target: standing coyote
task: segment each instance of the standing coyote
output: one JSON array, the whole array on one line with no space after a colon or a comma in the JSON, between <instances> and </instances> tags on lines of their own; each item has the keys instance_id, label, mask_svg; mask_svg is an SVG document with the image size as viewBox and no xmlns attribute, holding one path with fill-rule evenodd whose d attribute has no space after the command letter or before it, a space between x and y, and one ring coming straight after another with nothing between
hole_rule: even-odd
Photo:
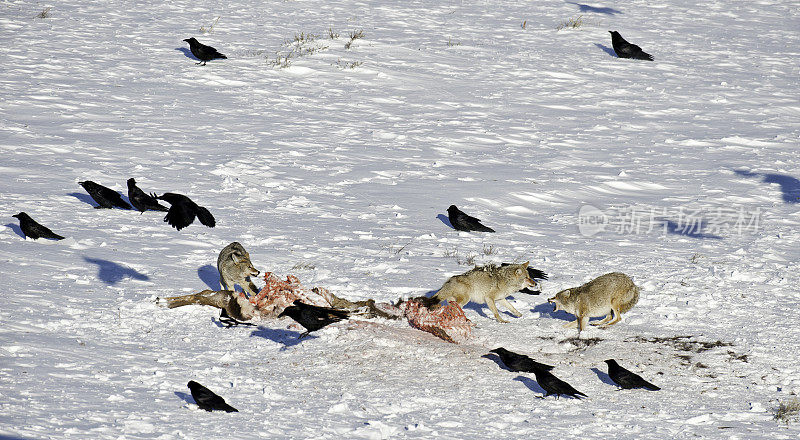
<instances>
[{"instance_id":1,"label":"standing coyote","mask_svg":"<svg viewBox=\"0 0 800 440\"><path fill-rule=\"evenodd\" d=\"M217 266L220 276L220 283L223 289L233 291L236 283L250 296L258 294L258 290L254 284L249 278L251 276L257 276L260 272L254 268L251 262L249 254L239 242L232 242L220 251L217 262Z\"/></svg>"},{"instance_id":2,"label":"standing coyote","mask_svg":"<svg viewBox=\"0 0 800 440\"><path fill-rule=\"evenodd\" d=\"M526 287L536 286L536 282L528 276L527 268L529 263L520 264L510 264L506 266L487 265L475 268L463 274L450 277L439 290L434 297L441 301L447 300L456 302L462 307L470 301L481 303L486 303L493 313L498 322L509 322L500 316L495 302L498 302L518 317L523 316L505 299L511 294Z\"/></svg>"},{"instance_id":3,"label":"standing coyote","mask_svg":"<svg viewBox=\"0 0 800 440\"><path fill-rule=\"evenodd\" d=\"M617 272L603 275L579 287L563 290L547 300L554 305L554 311L563 310L576 316L577 320L565 324L565 327L577 327L580 333L585 327L591 317L606 315L604 319L592 325L607 327L614 324L621 320L621 314L627 312L637 303L639 296L639 289L627 275Z\"/></svg>"}]
</instances>

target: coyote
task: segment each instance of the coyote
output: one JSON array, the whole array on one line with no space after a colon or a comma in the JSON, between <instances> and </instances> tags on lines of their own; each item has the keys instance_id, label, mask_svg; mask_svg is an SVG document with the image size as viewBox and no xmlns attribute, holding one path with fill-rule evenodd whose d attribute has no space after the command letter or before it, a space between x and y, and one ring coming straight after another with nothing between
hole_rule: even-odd
<instances>
[{"instance_id":1,"label":"coyote","mask_svg":"<svg viewBox=\"0 0 800 440\"><path fill-rule=\"evenodd\" d=\"M606 315L604 319L592 325L607 327L614 324L621 320L621 315L629 310L637 303L639 296L639 289L627 275L617 272L603 275L579 287L563 290L547 300L554 305L554 311L563 310L576 316L577 320L565 324L565 327L577 327L580 333L585 327L591 317Z\"/></svg>"},{"instance_id":2,"label":"coyote","mask_svg":"<svg viewBox=\"0 0 800 440\"><path fill-rule=\"evenodd\" d=\"M217 265L220 275L220 284L224 290L234 290L234 285L238 284L245 292L249 296L258 294L258 290L254 284L249 278L251 276L257 276L260 272L254 268L251 262L249 254L239 242L232 242L220 251L218 258Z\"/></svg>"},{"instance_id":3,"label":"coyote","mask_svg":"<svg viewBox=\"0 0 800 440\"><path fill-rule=\"evenodd\" d=\"M498 322L509 322L500 316L495 302L498 302L518 317L523 316L506 299L506 297L523 288L536 286L536 282L528 276L527 268L529 263L520 264L510 264L506 266L487 265L475 268L463 274L450 277L439 290L434 297L441 301L447 300L455 302L462 306L471 301L482 303L486 303L493 313Z\"/></svg>"}]
</instances>

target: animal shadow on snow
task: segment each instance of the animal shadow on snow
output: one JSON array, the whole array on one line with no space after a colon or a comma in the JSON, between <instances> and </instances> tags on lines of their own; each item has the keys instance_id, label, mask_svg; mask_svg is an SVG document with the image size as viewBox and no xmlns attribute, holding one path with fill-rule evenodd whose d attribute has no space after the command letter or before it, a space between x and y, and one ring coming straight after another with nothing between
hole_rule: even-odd
<instances>
[{"instance_id":1,"label":"animal shadow on snow","mask_svg":"<svg viewBox=\"0 0 800 440\"><path fill-rule=\"evenodd\" d=\"M513 380L521 382L532 391L541 395L540 397L544 396L547 392L542 388L539 385L535 380L528 377L522 376L516 376ZM558 398L567 398L574 399L576 398L568 396L562 395Z\"/></svg>"},{"instance_id":2,"label":"animal shadow on snow","mask_svg":"<svg viewBox=\"0 0 800 440\"><path fill-rule=\"evenodd\" d=\"M734 170L735 174L745 177L763 177L762 183L773 184L778 184L782 193L782 200L786 203L795 204L800 203L800 180L785 174L769 173L754 173L742 170Z\"/></svg>"},{"instance_id":3,"label":"animal shadow on snow","mask_svg":"<svg viewBox=\"0 0 800 440\"><path fill-rule=\"evenodd\" d=\"M608 374L602 371L597 368L592 368L591 371L595 373L597 376L603 383L617 387L617 385L613 382Z\"/></svg>"},{"instance_id":4,"label":"animal shadow on snow","mask_svg":"<svg viewBox=\"0 0 800 440\"><path fill-rule=\"evenodd\" d=\"M514 371L510 369L506 366L498 355L494 353L489 353L482 356L480 357L488 359L494 362L502 369L506 371L512 372Z\"/></svg>"},{"instance_id":5,"label":"animal shadow on snow","mask_svg":"<svg viewBox=\"0 0 800 440\"><path fill-rule=\"evenodd\" d=\"M73 192L66 195L72 196L78 199L83 202L95 207L99 206L89 194L85 193L81 193ZM128 197L120 193L124 202L125 202L132 206ZM118 208L113 208L116 209Z\"/></svg>"},{"instance_id":6,"label":"animal shadow on snow","mask_svg":"<svg viewBox=\"0 0 800 440\"><path fill-rule=\"evenodd\" d=\"M486 304L476 303L471 301L461 308L472 310L481 316L485 318L495 320L495 318L493 314ZM518 317L513 314L509 311L504 309L502 305L498 305L498 311L501 316L510 317L514 319L518 319ZM513 295L506 298L510 301L514 299Z\"/></svg>"},{"instance_id":7,"label":"animal shadow on snow","mask_svg":"<svg viewBox=\"0 0 800 440\"><path fill-rule=\"evenodd\" d=\"M580 12L585 13L597 13L611 15L622 14L622 11L613 8L607 7L598 7L569 1L565 3L576 5L579 7Z\"/></svg>"},{"instance_id":8,"label":"animal shadow on snow","mask_svg":"<svg viewBox=\"0 0 800 440\"><path fill-rule=\"evenodd\" d=\"M200 61L199 59L194 56L189 48L181 47L174 49L181 52L186 56L186 57L196 61Z\"/></svg>"},{"instance_id":9,"label":"animal shadow on snow","mask_svg":"<svg viewBox=\"0 0 800 440\"><path fill-rule=\"evenodd\" d=\"M613 49L613 48L597 43L594 45L603 50L612 57L616 58L618 57Z\"/></svg>"},{"instance_id":10,"label":"animal shadow on snow","mask_svg":"<svg viewBox=\"0 0 800 440\"><path fill-rule=\"evenodd\" d=\"M25 236L18 224L11 223L7 223L5 226L12 230L14 232L22 238L23 238L24 240ZM0 440L2 440L2 437L0 437Z\"/></svg>"},{"instance_id":11,"label":"animal shadow on snow","mask_svg":"<svg viewBox=\"0 0 800 440\"><path fill-rule=\"evenodd\" d=\"M563 310L559 310L554 313L552 304L548 303L543 303L536 306L532 311L537 312L541 315L547 314L552 318L570 322L577 320L574 315L570 314ZM589 322L598 321L602 320L605 316L600 316L596 317L591 317Z\"/></svg>"},{"instance_id":12,"label":"animal shadow on snow","mask_svg":"<svg viewBox=\"0 0 800 440\"><path fill-rule=\"evenodd\" d=\"M708 222L707 220L701 218L696 220L696 223L691 225L681 225L675 221L669 220L665 220L666 231L670 234L679 235L691 238L702 239L709 239L722 240L721 236L703 232L707 228Z\"/></svg>"},{"instance_id":13,"label":"animal shadow on snow","mask_svg":"<svg viewBox=\"0 0 800 440\"><path fill-rule=\"evenodd\" d=\"M437 219L438 219L447 226L452 229L455 229L450 222L448 217L447 216L443 214L439 214L437 217Z\"/></svg>"},{"instance_id":14,"label":"animal shadow on snow","mask_svg":"<svg viewBox=\"0 0 800 440\"><path fill-rule=\"evenodd\" d=\"M196 402L190 394L183 392L182 392L177 391L173 393L178 397L183 400L187 403L194 404L196 404Z\"/></svg>"},{"instance_id":15,"label":"animal shadow on snow","mask_svg":"<svg viewBox=\"0 0 800 440\"><path fill-rule=\"evenodd\" d=\"M315 338L317 337L313 335L309 335L302 339L298 339L300 332L284 329L277 329L259 326L258 329L253 331L250 335L250 337L261 337L285 345L281 350L300 344L303 340Z\"/></svg>"},{"instance_id":16,"label":"animal shadow on snow","mask_svg":"<svg viewBox=\"0 0 800 440\"><path fill-rule=\"evenodd\" d=\"M91 196L85 193L81 193L73 192L74 193L69 193L66 195L72 196L87 204L88 204L94 207L99 206L91 197Z\"/></svg>"},{"instance_id":17,"label":"animal shadow on snow","mask_svg":"<svg viewBox=\"0 0 800 440\"><path fill-rule=\"evenodd\" d=\"M127 278L143 281L148 281L150 278L146 275L139 272L129 267L118 264L111 261L86 257L84 257L84 261L94 264L98 266L98 278L105 283L109 285L114 285Z\"/></svg>"},{"instance_id":18,"label":"animal shadow on snow","mask_svg":"<svg viewBox=\"0 0 800 440\"><path fill-rule=\"evenodd\" d=\"M204 265L197 269L197 273L200 279L212 290L217 291L221 290L221 286L219 274L217 267L210 265Z\"/></svg>"},{"instance_id":19,"label":"animal shadow on snow","mask_svg":"<svg viewBox=\"0 0 800 440\"><path fill-rule=\"evenodd\" d=\"M0 434L0 440L26 440L30 439L28 437L14 436L4 435Z\"/></svg>"},{"instance_id":20,"label":"animal shadow on snow","mask_svg":"<svg viewBox=\"0 0 800 440\"><path fill-rule=\"evenodd\" d=\"M468 309L474 311L482 317L487 318L489 317L484 310L484 307L489 308L485 304L481 304L475 303L470 301L461 308L467 310ZM500 313L503 314L505 310L499 310ZM493 319L493 314L492 317Z\"/></svg>"},{"instance_id":21,"label":"animal shadow on snow","mask_svg":"<svg viewBox=\"0 0 800 440\"><path fill-rule=\"evenodd\" d=\"M529 389L534 392L542 396L547 393L543 388L542 389L535 380L525 376L520 375L514 378L513 380L521 382Z\"/></svg>"},{"instance_id":22,"label":"animal shadow on snow","mask_svg":"<svg viewBox=\"0 0 800 440\"><path fill-rule=\"evenodd\" d=\"M553 310L553 305L550 303L545 302L545 303L540 304L533 308L532 311L541 315L548 315L553 318L562 320L567 321L572 321L575 319L574 316L562 310L555 312Z\"/></svg>"}]
</instances>

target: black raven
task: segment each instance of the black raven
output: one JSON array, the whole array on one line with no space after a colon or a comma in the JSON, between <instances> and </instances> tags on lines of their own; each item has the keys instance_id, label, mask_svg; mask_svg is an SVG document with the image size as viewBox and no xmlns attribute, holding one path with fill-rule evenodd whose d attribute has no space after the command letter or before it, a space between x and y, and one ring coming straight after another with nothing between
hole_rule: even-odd
<instances>
[{"instance_id":1,"label":"black raven","mask_svg":"<svg viewBox=\"0 0 800 440\"><path fill-rule=\"evenodd\" d=\"M215 59L227 59L227 57L219 52L214 48L203 44L199 42L193 37L182 40L189 43L191 53L201 62L195 63L205 65L207 61Z\"/></svg>"},{"instance_id":2,"label":"black raven","mask_svg":"<svg viewBox=\"0 0 800 440\"><path fill-rule=\"evenodd\" d=\"M198 205L186 196L174 193L165 193L156 198L167 201L171 206L163 220L178 230L183 229L192 223L196 216L202 224L209 227L214 227L216 223L214 218L208 209Z\"/></svg>"},{"instance_id":3,"label":"black raven","mask_svg":"<svg viewBox=\"0 0 800 440\"><path fill-rule=\"evenodd\" d=\"M304 303L299 300L295 300L291 306L286 307L278 317L288 316L297 322L307 330L305 333L301 334L299 338L307 336L310 332L318 330L330 324L349 318L349 312L345 310L317 306Z\"/></svg>"},{"instance_id":4,"label":"black raven","mask_svg":"<svg viewBox=\"0 0 800 440\"><path fill-rule=\"evenodd\" d=\"M645 380L640 376L628 370L621 366L613 359L609 359L604 361L608 366L608 373L610 378L623 389L643 388L652 391L657 391L661 388Z\"/></svg>"},{"instance_id":5,"label":"black raven","mask_svg":"<svg viewBox=\"0 0 800 440\"><path fill-rule=\"evenodd\" d=\"M638 46L627 41L616 31L610 31L612 38L612 45L615 52L619 58L628 58L653 61L654 57L646 53Z\"/></svg>"},{"instance_id":6,"label":"black raven","mask_svg":"<svg viewBox=\"0 0 800 440\"><path fill-rule=\"evenodd\" d=\"M239 411L226 403L224 399L202 385L194 381L189 381L187 385L191 392L191 394L198 406L206 411L221 410L228 412L237 412Z\"/></svg>"},{"instance_id":7,"label":"black raven","mask_svg":"<svg viewBox=\"0 0 800 440\"><path fill-rule=\"evenodd\" d=\"M533 280L541 279L546 280L548 279L548 275L542 271L529 266L527 269L529 278ZM539 295L541 292L541 290L531 290L530 288L526 287L518 291L520 292L532 295ZM502 263L500 267L509 265L513 263ZM538 282L535 288L540 289Z\"/></svg>"},{"instance_id":8,"label":"black raven","mask_svg":"<svg viewBox=\"0 0 800 440\"><path fill-rule=\"evenodd\" d=\"M26 237L33 239L43 238L59 240L66 238L54 233L48 228L40 224L34 220L25 212L21 212L11 217L19 218L20 228Z\"/></svg>"},{"instance_id":9,"label":"black raven","mask_svg":"<svg viewBox=\"0 0 800 440\"><path fill-rule=\"evenodd\" d=\"M561 395L566 395L575 398L580 399L580 396L588 397L564 381L556 377L547 370L539 368L534 368L533 371L536 377L536 380L540 387L545 390L546 393L543 397L555 394L557 399Z\"/></svg>"},{"instance_id":10,"label":"black raven","mask_svg":"<svg viewBox=\"0 0 800 440\"><path fill-rule=\"evenodd\" d=\"M135 209L143 213L144 211L149 210L168 212L169 209L159 203L154 195L148 195L137 186L134 178L127 179L128 193L128 198Z\"/></svg>"},{"instance_id":11,"label":"black raven","mask_svg":"<svg viewBox=\"0 0 800 440\"><path fill-rule=\"evenodd\" d=\"M537 368L548 371L553 369L554 367L549 365L537 362L527 356L510 351L502 347L499 347L489 351L497 354L503 362L511 371L518 372L527 372L532 373Z\"/></svg>"},{"instance_id":12,"label":"black raven","mask_svg":"<svg viewBox=\"0 0 800 440\"><path fill-rule=\"evenodd\" d=\"M479 219L468 215L458 209L455 205L451 205L447 210L449 220L454 229L461 231L495 232L494 230L481 224Z\"/></svg>"},{"instance_id":13,"label":"black raven","mask_svg":"<svg viewBox=\"0 0 800 440\"><path fill-rule=\"evenodd\" d=\"M108 208L117 207L128 210L132 209L130 205L124 201L119 193L109 188L91 181L78 182L99 206L94 208Z\"/></svg>"}]
</instances>

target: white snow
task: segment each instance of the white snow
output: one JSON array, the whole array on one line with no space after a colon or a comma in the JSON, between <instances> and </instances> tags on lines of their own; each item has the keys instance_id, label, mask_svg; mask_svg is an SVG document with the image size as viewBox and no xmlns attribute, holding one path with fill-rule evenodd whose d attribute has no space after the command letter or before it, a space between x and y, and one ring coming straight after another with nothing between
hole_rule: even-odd
<instances>
[{"instance_id":1,"label":"white snow","mask_svg":"<svg viewBox=\"0 0 800 440\"><path fill-rule=\"evenodd\" d=\"M0 198L3 212L0 326L0 438L38 438L367 438L474 439L497 438L799 438L800 425L774 422L773 410L800 392L800 365L797 361L800 296L800 13L797 1L524 2L496 0L345 1L61 1L52 3L11 0L0 4ZM516 295L512 302L524 317L497 324L486 306L469 304L465 311L476 326L471 342L454 346L398 321L340 322L298 342L298 327L285 320L226 330L216 323L217 309L198 306L164 309L154 299L218 287L217 252L232 241L242 242L259 270L298 276L306 286L322 286L347 299L388 301L429 293L474 263L525 261L551 275L541 296ZM568 314L551 312L546 297L610 271L626 272L643 288L639 303L609 330L590 328L580 338L601 338L595 345L576 347L575 330L561 328ZM130 176L146 191L183 193L210 210L219 222L213 230L196 223L179 232L164 224L161 213L95 209L77 181L90 179L124 193ZM590 397L584 400L537 398L542 392L531 374L512 373L483 355L499 345L556 366L554 373ZM615 391L602 360L612 358L662 387L661 392ZM196 380L224 397L240 413L208 413L197 408L185 383ZM68 239L58 242L24 240L12 215L22 210ZM450 203L483 220L496 234L458 233L445 224ZM614 57L608 30L616 30L656 58L654 63ZM275 67L276 53L287 54L299 33L318 34L313 53L292 59L289 68ZM229 56L197 67L183 39L192 36ZM578 212L587 204L607 216L603 229L591 236L580 234ZM581 28L555 31L559 24L582 14ZM345 50L351 31L365 34Z\"/></svg>"}]
</instances>

